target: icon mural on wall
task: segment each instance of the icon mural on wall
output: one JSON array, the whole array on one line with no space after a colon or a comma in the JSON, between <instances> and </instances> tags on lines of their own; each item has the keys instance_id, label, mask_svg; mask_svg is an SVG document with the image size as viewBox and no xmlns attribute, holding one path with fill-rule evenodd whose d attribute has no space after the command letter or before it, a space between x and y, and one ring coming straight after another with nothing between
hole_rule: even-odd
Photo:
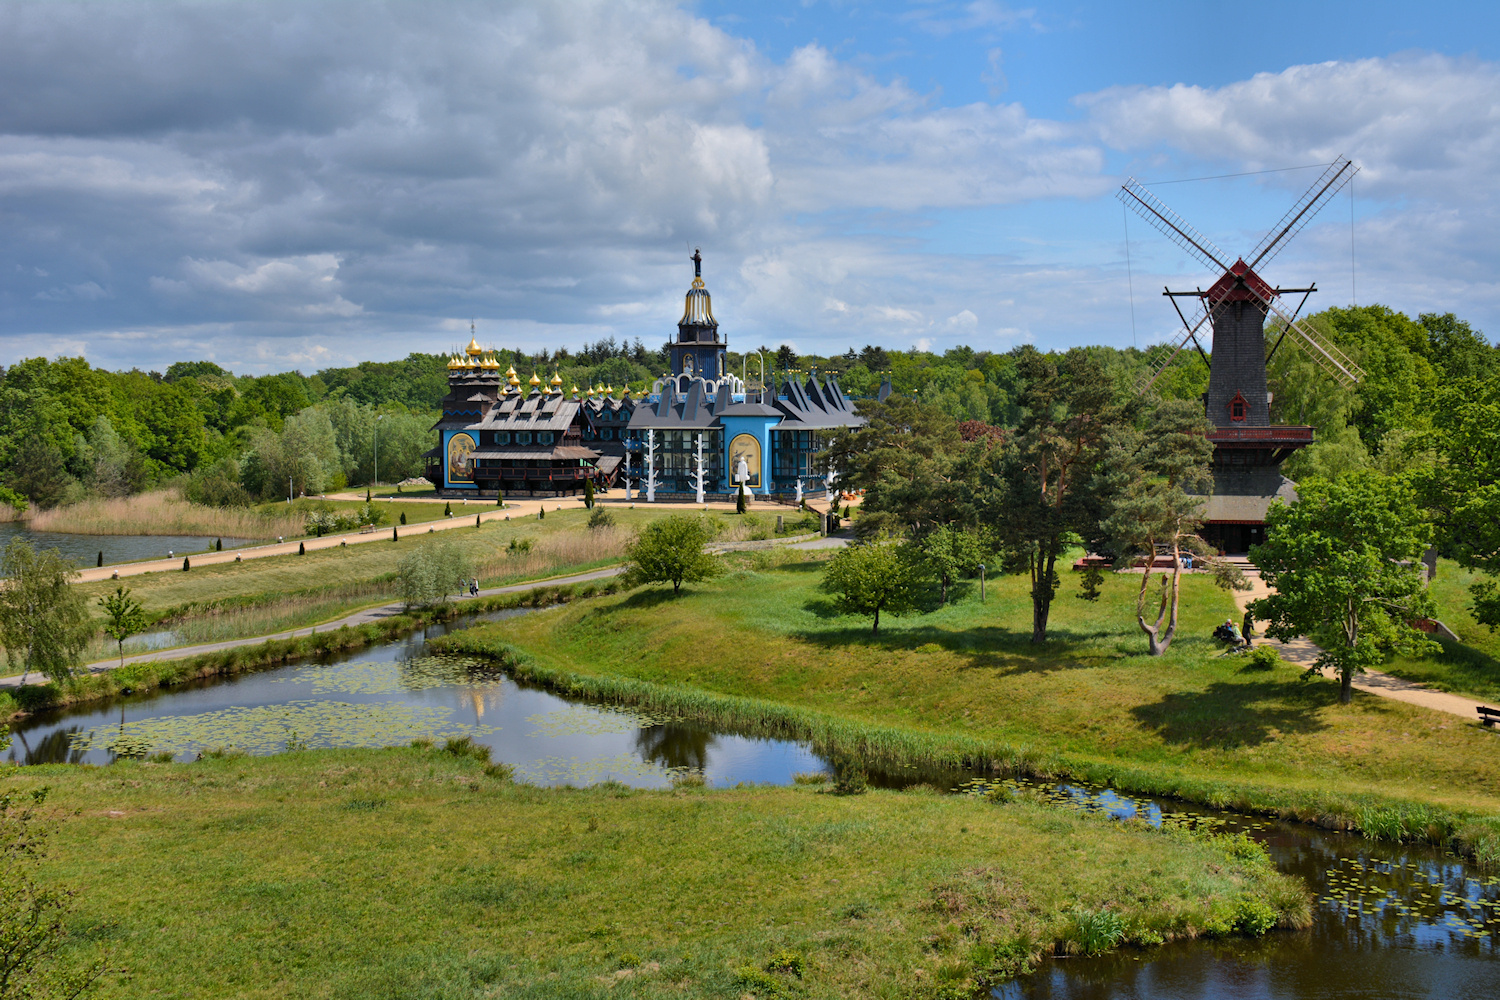
<instances>
[{"instance_id":1,"label":"icon mural on wall","mask_svg":"<svg viewBox=\"0 0 1500 1000\"><path fill-rule=\"evenodd\" d=\"M761 467L761 442L754 434L742 433L732 439L730 447L730 460L731 482L738 485L743 475L745 485L752 489L760 487Z\"/></svg>"},{"instance_id":2,"label":"icon mural on wall","mask_svg":"<svg viewBox=\"0 0 1500 1000\"><path fill-rule=\"evenodd\" d=\"M447 451L448 467L448 479L450 483L473 483L473 462L470 457L476 446L474 438L466 433L456 433L449 439Z\"/></svg>"},{"instance_id":3,"label":"icon mural on wall","mask_svg":"<svg viewBox=\"0 0 1500 1000\"><path fill-rule=\"evenodd\" d=\"M688 353L683 356L682 369L683 373L691 376L695 374L695 359L693 353Z\"/></svg>"}]
</instances>

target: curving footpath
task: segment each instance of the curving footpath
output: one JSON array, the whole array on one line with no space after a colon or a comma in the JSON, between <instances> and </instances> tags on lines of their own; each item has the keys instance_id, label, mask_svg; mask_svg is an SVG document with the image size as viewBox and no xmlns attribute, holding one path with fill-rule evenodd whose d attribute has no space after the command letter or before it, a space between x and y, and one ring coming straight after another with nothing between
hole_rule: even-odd
<instances>
[{"instance_id":1,"label":"curving footpath","mask_svg":"<svg viewBox=\"0 0 1500 1000\"><path fill-rule=\"evenodd\" d=\"M343 618L307 627L271 634L175 648L126 656L122 664L119 658L88 664L86 668L93 674L133 663L179 659L205 653L313 634L320 630L326 631L370 622L400 614L404 606L400 601L361 610ZM481 597L528 591L539 587L576 584L607 578L623 573L624 567L616 566L584 573L480 590L476 596ZM0 678L0 688L20 687L21 675ZM46 683L46 678L33 672L31 683ZM468 594L455 598L456 602L472 599Z\"/></svg>"},{"instance_id":2,"label":"curving footpath","mask_svg":"<svg viewBox=\"0 0 1500 1000\"><path fill-rule=\"evenodd\" d=\"M509 501L504 508L476 505L458 508L464 512L452 518L403 526L384 525L371 531L359 531L318 537L304 536L292 540L217 552L185 554L196 568L253 559L297 554L301 545L307 552L361 543L391 541L393 529L403 538L434 532L474 526L471 516L477 517L481 523L533 517L546 505L558 510L584 508L583 498L577 497ZM79 574L78 582L93 582L157 572L181 571L181 558L161 559L82 569ZM734 503L647 503L641 500L608 499L596 496L596 505L606 507L640 506L666 510L734 510ZM754 501L748 508L758 512L786 512L792 509L774 502ZM423 503L452 502L441 498L431 499L414 497L400 502ZM362 496L354 494L333 494L328 499L363 500Z\"/></svg>"},{"instance_id":3,"label":"curving footpath","mask_svg":"<svg viewBox=\"0 0 1500 1000\"><path fill-rule=\"evenodd\" d=\"M1477 720L1476 707L1481 703L1471 698L1440 691L1378 671L1368 670L1354 678L1352 686L1359 691L1458 716L1473 723ZM1256 643L1273 645L1284 659L1305 668L1312 667L1321 650L1307 638L1301 637L1285 643L1269 638L1259 638ZM1255 572L1247 572L1246 577L1252 585L1250 591L1235 591L1235 599L1241 614L1245 613L1249 602L1269 595L1272 588ZM1329 668L1321 672L1331 679L1336 679L1335 673Z\"/></svg>"}]
</instances>

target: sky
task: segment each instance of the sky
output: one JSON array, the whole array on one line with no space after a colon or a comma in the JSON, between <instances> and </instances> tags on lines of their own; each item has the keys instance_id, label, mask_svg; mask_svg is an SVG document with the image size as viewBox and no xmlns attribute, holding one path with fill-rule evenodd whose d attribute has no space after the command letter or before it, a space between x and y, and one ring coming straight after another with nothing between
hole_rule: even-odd
<instances>
[{"instance_id":1,"label":"sky","mask_svg":"<svg viewBox=\"0 0 1500 1000\"><path fill-rule=\"evenodd\" d=\"M1378 302L1411 314L1452 311L1492 336L1499 333L1500 6L1475 3L1258 3L1246 9L1187 3L823 2L819 0L497 3L0 2L0 360L81 355L106 368L163 369L173 361L207 359L248 375L383 360L462 347L472 322L483 345L549 351L611 336L658 345L674 334L698 246L716 317L733 350L786 343L807 354L878 344L889 348L1143 346L1169 338L1178 322L1161 289L1205 286L1216 277L1121 206L1115 193L1133 175L1231 254L1251 247L1336 156L1351 157L1360 173L1264 273L1273 284L1319 286L1307 309Z\"/></svg>"}]
</instances>

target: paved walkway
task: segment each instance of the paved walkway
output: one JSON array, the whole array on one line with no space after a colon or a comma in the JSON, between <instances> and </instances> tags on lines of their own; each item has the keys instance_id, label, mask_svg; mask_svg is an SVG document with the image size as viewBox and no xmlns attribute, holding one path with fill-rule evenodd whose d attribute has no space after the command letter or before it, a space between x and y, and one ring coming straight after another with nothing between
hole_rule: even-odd
<instances>
[{"instance_id":1,"label":"paved walkway","mask_svg":"<svg viewBox=\"0 0 1500 1000\"><path fill-rule=\"evenodd\" d=\"M361 610L343 618L313 626L271 634L136 654L125 657L124 664L187 658L199 654L264 643L270 641L310 635L318 631L326 632L345 626L355 626L400 614L404 610L400 601ZM623 572L623 567L611 567L590 572L480 590L477 596L482 597L527 591L541 587L569 585L613 577ZM116 658L88 664L86 668L93 673L116 669L123 664ZM20 687L21 675L0 678L0 689ZM33 672L30 683L45 683L45 678ZM457 603L471 598L466 594L454 599Z\"/></svg>"},{"instance_id":2,"label":"paved walkway","mask_svg":"<svg viewBox=\"0 0 1500 1000\"><path fill-rule=\"evenodd\" d=\"M1439 691L1380 671L1368 670L1354 678L1352 685L1356 690L1459 716L1471 722L1477 721L1476 706L1481 703L1467 697ZM1256 628L1261 637L1254 640L1258 644L1268 644L1276 648L1283 658L1304 668L1312 667L1321 650L1307 638L1301 637L1286 643L1264 637L1263 625ZM1252 590L1235 592L1236 602L1243 616L1249 602L1269 595L1272 591L1252 565L1245 576L1252 584ZM1333 670L1325 669L1323 674L1331 679L1337 679Z\"/></svg>"},{"instance_id":3,"label":"paved walkway","mask_svg":"<svg viewBox=\"0 0 1500 1000\"><path fill-rule=\"evenodd\" d=\"M416 534L474 526L476 517L482 522L533 517L544 507L549 511L584 508L583 497L509 500L504 508L482 503L469 504L455 503L453 518L399 526L384 525L369 532L358 531L320 537L304 536L285 541L218 552L189 554L193 567L209 566L267 557L298 554L299 545L310 551L371 542L391 541L394 530L403 538ZM79 582L91 582L158 572L181 571L182 558L162 559L83 569L79 575ZM596 505L604 507L628 507L634 505L644 508L684 511L709 510L733 511L734 502L705 504L660 502L649 504L638 498L628 502L621 497L596 496ZM758 513L793 513L795 508L769 501L753 501L748 508ZM387 498L404 503L451 503L455 501L425 496ZM330 494L327 499L364 501L363 494L351 492ZM809 500L810 504L825 506L822 502Z\"/></svg>"},{"instance_id":4,"label":"paved walkway","mask_svg":"<svg viewBox=\"0 0 1500 1000\"><path fill-rule=\"evenodd\" d=\"M123 663L118 657L88 664L86 668L93 674L133 663L180 659L200 654L301 636L370 622L402 613L404 607L399 601L364 609L339 619L313 626L264 635L134 654L124 658ZM477 596L482 597L528 591L543 586L562 586L609 578L621 574L625 567L615 566L579 574L530 581L501 587L481 589ZM801 549L829 547L847 544L847 539L837 537L825 539L815 535L801 535L788 538L726 543L710 546L711 550L719 552L747 550L785 544ZM0 689L20 687L22 675L0 678ZM338 535L308 540L308 542L326 542L332 537L336 546ZM45 677L32 673L30 683L45 683ZM453 527L454 523L446 521L432 526L441 529ZM455 601L469 600L469 595L460 595ZM288 544L281 546L270 546L262 548L288 548ZM457 523L469 523L456 517ZM214 553L216 557L232 553Z\"/></svg>"}]
</instances>

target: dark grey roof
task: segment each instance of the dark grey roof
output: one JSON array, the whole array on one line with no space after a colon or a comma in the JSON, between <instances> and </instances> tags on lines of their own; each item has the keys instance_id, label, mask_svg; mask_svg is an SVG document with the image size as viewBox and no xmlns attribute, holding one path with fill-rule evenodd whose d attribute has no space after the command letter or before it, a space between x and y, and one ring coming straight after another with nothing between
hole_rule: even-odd
<instances>
[{"instance_id":1,"label":"dark grey roof","mask_svg":"<svg viewBox=\"0 0 1500 1000\"><path fill-rule=\"evenodd\" d=\"M678 395L676 379L664 380L661 392L654 404L643 403L635 408L629 423L629 429L634 430L708 427L715 421L715 414L710 405L707 384L703 379L696 378L689 381L686 394ZM727 395L727 391L721 390L719 395Z\"/></svg>"},{"instance_id":2,"label":"dark grey roof","mask_svg":"<svg viewBox=\"0 0 1500 1000\"><path fill-rule=\"evenodd\" d=\"M777 399L775 405L784 415L781 427L785 429L806 429L813 430L830 429L863 424L865 419L856 415L834 379L830 378L821 386L814 377L809 377L805 385L789 380L785 386L785 397Z\"/></svg>"},{"instance_id":3,"label":"dark grey roof","mask_svg":"<svg viewBox=\"0 0 1500 1000\"><path fill-rule=\"evenodd\" d=\"M551 448L514 449L488 448L477 449L470 453L470 457L476 459L506 460L561 459L565 460L580 459L594 460L599 454L591 448L570 445Z\"/></svg>"},{"instance_id":4,"label":"dark grey roof","mask_svg":"<svg viewBox=\"0 0 1500 1000\"><path fill-rule=\"evenodd\" d=\"M487 430L542 430L565 431L572 423L582 404L580 401L568 399L562 396L534 392L525 396L518 394L501 397L483 421L477 421L476 425Z\"/></svg>"}]
</instances>

